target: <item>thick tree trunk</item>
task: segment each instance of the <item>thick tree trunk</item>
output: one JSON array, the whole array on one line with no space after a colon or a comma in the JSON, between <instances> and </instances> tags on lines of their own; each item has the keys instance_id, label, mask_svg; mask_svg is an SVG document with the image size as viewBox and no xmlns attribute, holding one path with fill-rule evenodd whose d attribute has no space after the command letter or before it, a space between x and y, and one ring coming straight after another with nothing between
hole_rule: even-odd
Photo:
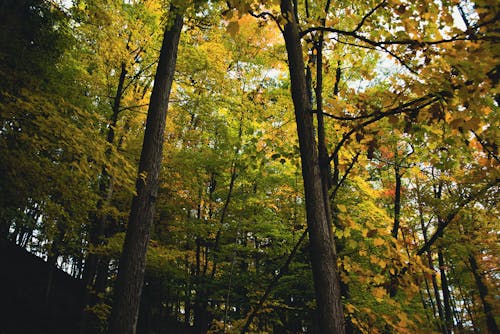
<instances>
[{"instance_id":1,"label":"thick tree trunk","mask_svg":"<svg viewBox=\"0 0 500 334\"><path fill-rule=\"evenodd\" d=\"M309 230L310 252L316 298L319 315L319 324L321 333L328 334L341 334L345 333L344 317L341 303L340 280L337 265L337 256L325 205L323 188L314 133L312 108L308 97L302 48L297 23L293 14L294 10L291 0L283 0L281 4L281 11L287 21L283 33L287 50L291 83L291 91L295 112L301 157L305 194L307 222Z\"/></svg>"},{"instance_id":2,"label":"thick tree trunk","mask_svg":"<svg viewBox=\"0 0 500 334\"><path fill-rule=\"evenodd\" d=\"M183 16L176 8L170 7L173 19L166 27L153 89L148 111L144 140L140 160L138 177L136 183L137 194L133 199L124 246L119 266L110 323L109 334L128 334L136 332L137 320L146 261L146 253L149 236L154 213L154 206L157 195L160 169L161 165L166 116L177 56L178 45L183 24Z\"/></svg>"}]
</instances>

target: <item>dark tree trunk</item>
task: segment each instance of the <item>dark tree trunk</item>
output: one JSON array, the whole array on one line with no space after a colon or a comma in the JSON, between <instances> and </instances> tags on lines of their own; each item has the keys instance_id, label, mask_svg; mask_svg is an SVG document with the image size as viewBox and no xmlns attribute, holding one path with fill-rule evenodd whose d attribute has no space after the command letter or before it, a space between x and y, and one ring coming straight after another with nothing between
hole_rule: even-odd
<instances>
[{"instance_id":1,"label":"dark tree trunk","mask_svg":"<svg viewBox=\"0 0 500 334\"><path fill-rule=\"evenodd\" d=\"M394 170L395 174L395 189L394 212L394 221L392 231L391 233L393 238L397 239L398 235L398 232L400 224L401 199L401 177L400 168L397 161L395 161L395 166Z\"/></svg>"},{"instance_id":2,"label":"dark tree trunk","mask_svg":"<svg viewBox=\"0 0 500 334\"><path fill-rule=\"evenodd\" d=\"M337 265L337 256L325 205L323 188L314 133L312 108L308 97L302 48L297 23L293 14L295 10L290 0L282 0L281 5L281 12L287 21L283 31L287 52L291 83L291 91L295 112L301 157L305 194L307 222L309 230L310 248L310 253L319 319L319 326L322 333L327 334L341 334L345 333L344 317L341 303L340 280Z\"/></svg>"},{"instance_id":3,"label":"dark tree trunk","mask_svg":"<svg viewBox=\"0 0 500 334\"><path fill-rule=\"evenodd\" d=\"M104 270L103 265L108 265L108 262L102 259L95 253L89 251L85 261L85 265L83 275L83 281L85 289L82 301L82 313L80 327L80 334L95 332L95 328L98 324L92 323L97 321L95 316L86 310L87 306L93 306L97 303L99 298L97 296L100 291L96 290L97 279L102 284L103 277L107 277L107 269L105 276L95 277ZM107 216L101 212L102 208L111 201L113 190L113 182L111 177L103 165L100 173L99 190L100 199L97 204L97 213L91 227L89 235L89 242L92 247L97 247L102 244L105 232ZM113 100L112 113L108 130L107 139L108 146L105 153L108 159L111 153L111 147L115 138L115 129L117 125L124 88L127 71L126 64L122 61L120 75L115 96Z\"/></svg>"},{"instance_id":4,"label":"dark tree trunk","mask_svg":"<svg viewBox=\"0 0 500 334\"><path fill-rule=\"evenodd\" d=\"M109 330L110 334L126 334L135 333L146 262L146 253L149 236L154 213L154 206L157 195L160 169L161 165L166 116L177 56L178 45L183 24L183 16L173 5L170 10L172 19L166 26L157 70L146 122L146 128L139 166L139 171L136 183L137 194L133 199L124 246L120 261L118 275L115 290Z\"/></svg>"},{"instance_id":5,"label":"dark tree trunk","mask_svg":"<svg viewBox=\"0 0 500 334\"><path fill-rule=\"evenodd\" d=\"M444 257L441 249L439 247L438 252L438 260L441 279L441 288L443 295L443 301L445 317L445 327L447 333L452 333L453 324L451 304L451 299L448 281L446 272L445 267Z\"/></svg>"},{"instance_id":6,"label":"dark tree trunk","mask_svg":"<svg viewBox=\"0 0 500 334\"><path fill-rule=\"evenodd\" d=\"M484 276L481 272L475 257L472 253L469 256L469 262L471 270L476 282L483 308L485 314L488 331L491 334L500 332L494 316L494 311L492 305L488 302L487 298L488 294L488 288L484 281Z\"/></svg>"}]
</instances>

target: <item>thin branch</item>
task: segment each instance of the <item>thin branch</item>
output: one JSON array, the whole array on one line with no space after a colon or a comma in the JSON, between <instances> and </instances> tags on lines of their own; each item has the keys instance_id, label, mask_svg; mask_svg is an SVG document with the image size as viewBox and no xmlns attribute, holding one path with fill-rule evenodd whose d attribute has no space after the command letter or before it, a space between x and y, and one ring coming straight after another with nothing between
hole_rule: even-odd
<instances>
[{"instance_id":1,"label":"thin branch","mask_svg":"<svg viewBox=\"0 0 500 334\"><path fill-rule=\"evenodd\" d=\"M483 141L481 137L473 130L470 130L474 135L483 148L483 149L487 151L489 155L491 155L496 161L500 163L500 160L498 156L488 148L489 145Z\"/></svg>"},{"instance_id":2,"label":"thin branch","mask_svg":"<svg viewBox=\"0 0 500 334\"><path fill-rule=\"evenodd\" d=\"M356 27L353 31L353 32L357 32L363 26L365 21L378 9L383 6L386 2L385 0L384 0L372 9L366 14L363 17Z\"/></svg>"},{"instance_id":3,"label":"thin branch","mask_svg":"<svg viewBox=\"0 0 500 334\"><path fill-rule=\"evenodd\" d=\"M331 1L332 0L327 0L327 2L324 9L325 16L325 20L326 20L326 16L327 16L330 9Z\"/></svg>"},{"instance_id":4,"label":"thin branch","mask_svg":"<svg viewBox=\"0 0 500 334\"><path fill-rule=\"evenodd\" d=\"M415 46L436 45L458 41L465 41L470 39L462 34L458 34L449 38L439 40L431 41L421 41L412 39L392 40L375 41L361 35L356 32L358 31L351 31L343 30L331 27L325 27L319 26L317 27L312 27L308 28L300 33L301 38L308 34L316 31L320 31L340 34L341 35L349 36L362 41L370 45L378 47L390 45L406 45ZM483 26L488 24L494 20L490 20L474 27L475 28ZM494 39L494 36L485 36L479 39L487 40L490 39Z\"/></svg>"},{"instance_id":5,"label":"thin branch","mask_svg":"<svg viewBox=\"0 0 500 334\"><path fill-rule=\"evenodd\" d=\"M148 104L142 104L140 105L136 105L124 107L120 108L119 111L120 112L127 110L131 110L144 107L150 105Z\"/></svg>"},{"instance_id":6,"label":"thin branch","mask_svg":"<svg viewBox=\"0 0 500 334\"><path fill-rule=\"evenodd\" d=\"M147 65L139 70L134 76L130 77L130 79L123 89L123 92L125 92L140 76L150 68L158 63L159 59L159 56L156 60L148 65Z\"/></svg>"},{"instance_id":7,"label":"thin branch","mask_svg":"<svg viewBox=\"0 0 500 334\"><path fill-rule=\"evenodd\" d=\"M360 152L358 152L355 156L346 170L340 181L335 185L335 187L330 195L330 200L336 199L335 198L337 193L340 188L347 178L348 175L354 166L358 159L360 154Z\"/></svg>"},{"instance_id":8,"label":"thin branch","mask_svg":"<svg viewBox=\"0 0 500 334\"><path fill-rule=\"evenodd\" d=\"M273 14L269 12L262 12L258 14L257 14L251 10L249 10L248 13L253 17L261 19L261 18L265 19L266 17L267 16L271 18L276 24L281 33L283 33L283 28L280 26L278 18Z\"/></svg>"},{"instance_id":9,"label":"thin branch","mask_svg":"<svg viewBox=\"0 0 500 334\"><path fill-rule=\"evenodd\" d=\"M470 28L470 24L462 7L459 3L458 6L457 5L461 17L468 31Z\"/></svg>"},{"instance_id":10,"label":"thin branch","mask_svg":"<svg viewBox=\"0 0 500 334\"><path fill-rule=\"evenodd\" d=\"M307 235L309 228L308 226L303 232L299 239L290 253L287 258L285 262L279 270L278 274L275 274L273 279L266 289L264 293L259 300L258 304L253 308L251 312L248 316L246 320L245 324L240 334L245 334L248 330L253 320L260 310L271 292L277 284L280 278L288 272L289 266L294 257L303 241Z\"/></svg>"},{"instance_id":11,"label":"thin branch","mask_svg":"<svg viewBox=\"0 0 500 334\"><path fill-rule=\"evenodd\" d=\"M340 141L336 146L333 153L330 158L330 161L334 155L335 156L346 141L356 132L362 128L379 120L387 116L389 116L407 112L413 112L421 109L441 99L442 93L435 94L429 94L425 96L411 101L403 104L397 107L391 109L385 112L374 113L370 115L371 119L366 120L366 121L353 128L349 131L345 133ZM415 104L419 104L415 106Z\"/></svg>"},{"instance_id":12,"label":"thin branch","mask_svg":"<svg viewBox=\"0 0 500 334\"><path fill-rule=\"evenodd\" d=\"M467 205L479 197L483 195L491 188L499 183L500 179L497 178L487 184L481 189L475 193L468 196L457 205L456 208L449 213L444 220L441 221L436 231L428 241L417 251L416 255L421 255L427 251L436 241L439 238L443 235L445 229L454 219L461 210Z\"/></svg>"}]
</instances>

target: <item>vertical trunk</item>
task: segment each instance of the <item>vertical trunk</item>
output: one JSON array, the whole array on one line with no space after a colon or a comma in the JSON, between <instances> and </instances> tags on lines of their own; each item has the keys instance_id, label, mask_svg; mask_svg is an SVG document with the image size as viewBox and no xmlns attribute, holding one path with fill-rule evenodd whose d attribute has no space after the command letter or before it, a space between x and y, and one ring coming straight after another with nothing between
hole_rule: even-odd
<instances>
[{"instance_id":1,"label":"vertical trunk","mask_svg":"<svg viewBox=\"0 0 500 334\"><path fill-rule=\"evenodd\" d=\"M397 149L396 147L395 158L395 164L394 168L395 176L395 186L394 209L394 217L393 226L391 234L394 239L398 239L398 234L400 223L401 197L401 178L400 167L397 160ZM399 286L398 277L399 273L395 272L394 274L390 274L390 283L388 288L388 292L391 297L395 297L397 293ZM408 246L405 240L404 233L402 237L407 253L409 254Z\"/></svg>"},{"instance_id":2,"label":"vertical trunk","mask_svg":"<svg viewBox=\"0 0 500 334\"><path fill-rule=\"evenodd\" d=\"M439 292L439 287L437 281L434 267L432 258L432 254L430 250L427 250L426 253L428 265L429 268L432 272L432 276L431 280L437 308L438 312L439 319L438 326L442 333L446 334L446 330L443 325L444 323L444 314L442 306L441 299ZM427 233L427 229L425 225L424 215L424 211L419 189L419 184L417 179L417 197L419 216L424 241L426 244L428 240Z\"/></svg>"},{"instance_id":3,"label":"vertical trunk","mask_svg":"<svg viewBox=\"0 0 500 334\"><path fill-rule=\"evenodd\" d=\"M447 334L447 332L445 324L445 318L443 308L439 291L439 287L437 281L434 267L432 261L432 256L430 251L427 252L428 262L429 268L431 269L432 273L432 282L434 294L438 311L439 321L439 327L441 331L443 334Z\"/></svg>"},{"instance_id":4,"label":"vertical trunk","mask_svg":"<svg viewBox=\"0 0 500 334\"><path fill-rule=\"evenodd\" d=\"M328 193L332 185L331 178L330 161L327 148L323 110L322 90L323 82L323 64L322 60L323 36L321 33L315 47L317 52L316 57L317 57L316 76L316 86L315 90L316 102L317 122L318 150L318 159L322 183L323 193L323 199L325 203L325 207L328 221L331 226L331 216L330 203Z\"/></svg>"},{"instance_id":5,"label":"vertical trunk","mask_svg":"<svg viewBox=\"0 0 500 334\"><path fill-rule=\"evenodd\" d=\"M302 171L304 182L307 222L309 229L310 253L319 319L319 324L321 332L326 334L345 333L344 317L341 303L340 280L337 265L337 257L324 199L322 182L315 139L311 104L308 98L302 48L297 23L293 14L295 10L290 0L282 0L281 5L281 13L287 21L283 31L287 51L291 83L291 92L294 105L302 164Z\"/></svg>"},{"instance_id":6,"label":"vertical trunk","mask_svg":"<svg viewBox=\"0 0 500 334\"><path fill-rule=\"evenodd\" d=\"M484 281L484 276L480 270L478 264L474 255L470 254L468 259L472 273L476 282L483 308L486 319L487 328L489 333L491 334L500 332L494 316L494 310L492 306L489 302L487 298L488 294L488 288Z\"/></svg>"},{"instance_id":7,"label":"vertical trunk","mask_svg":"<svg viewBox=\"0 0 500 334\"><path fill-rule=\"evenodd\" d=\"M137 194L133 198L124 247L120 261L111 316L109 334L126 334L135 333L146 261L146 253L150 230L154 213L154 206L157 195L166 119L170 92L174 74L179 40L183 23L183 15L171 5L171 15L173 19L166 27L153 89L148 111L144 141L139 166L139 171L136 183Z\"/></svg>"},{"instance_id":8,"label":"vertical trunk","mask_svg":"<svg viewBox=\"0 0 500 334\"><path fill-rule=\"evenodd\" d=\"M400 168L397 161L395 161L395 165L394 169L395 173L395 189L394 212L394 221L392 230L392 234L391 232L393 238L397 239L400 222L401 199L401 177Z\"/></svg>"},{"instance_id":9,"label":"vertical trunk","mask_svg":"<svg viewBox=\"0 0 500 334\"><path fill-rule=\"evenodd\" d=\"M443 295L443 301L445 317L445 323L446 333L452 333L453 324L451 304L451 299L445 266L444 257L441 249L438 249L438 257L439 267L441 279L441 288Z\"/></svg>"}]
</instances>

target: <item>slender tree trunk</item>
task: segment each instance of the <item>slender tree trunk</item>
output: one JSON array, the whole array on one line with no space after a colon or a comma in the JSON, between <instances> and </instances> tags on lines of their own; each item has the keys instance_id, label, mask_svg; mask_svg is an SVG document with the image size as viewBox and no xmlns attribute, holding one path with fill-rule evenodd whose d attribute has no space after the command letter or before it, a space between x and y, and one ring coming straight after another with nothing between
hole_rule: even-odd
<instances>
[{"instance_id":1,"label":"slender tree trunk","mask_svg":"<svg viewBox=\"0 0 500 334\"><path fill-rule=\"evenodd\" d=\"M446 334L446 330L444 327L444 312L442 307L441 298L439 292L439 287L437 282L436 275L433 263L432 254L431 250L429 248L425 253L426 255L429 269L432 271L432 276L431 280L437 308L439 317L438 326L440 330L443 334ZM427 233L427 229L425 225L424 215L424 211L420 194L418 179L417 182L417 197L419 216L424 242L427 243L428 239Z\"/></svg>"},{"instance_id":2,"label":"slender tree trunk","mask_svg":"<svg viewBox=\"0 0 500 334\"><path fill-rule=\"evenodd\" d=\"M98 301L96 283L97 279L102 283L103 277L95 277L100 272L101 274L104 270L102 261L96 253L89 251L85 261L85 265L83 274L84 292L82 300L82 311L80 327L80 334L95 332L95 328L97 324L91 324L96 321L95 317L86 310L87 306L94 306ZM100 175L99 188L100 199L97 204L97 213L90 230L89 237L89 242L92 247L97 247L102 244L105 232L107 216L99 211L107 204L111 201L114 188L112 178L103 165ZM111 153L111 147L115 138L115 129L117 125L124 88L127 71L125 62L122 62L120 75L115 96L113 100L112 113L107 135L107 140L108 146L105 152L108 159ZM104 263L107 267L108 262Z\"/></svg>"},{"instance_id":3,"label":"slender tree trunk","mask_svg":"<svg viewBox=\"0 0 500 334\"><path fill-rule=\"evenodd\" d=\"M310 253L317 304L319 315L319 326L322 333L327 334L341 334L345 333L344 317L341 302L340 279L337 266L337 256L324 200L323 188L318 159L317 147L315 142L312 109L308 96L302 48L297 23L293 14L295 10L290 0L282 0L281 5L282 16L287 20L283 31L287 52L291 83L291 90L294 106L298 133L304 183L307 222L309 230L310 248Z\"/></svg>"},{"instance_id":4,"label":"slender tree trunk","mask_svg":"<svg viewBox=\"0 0 500 334\"><path fill-rule=\"evenodd\" d=\"M393 238L397 239L400 223L401 200L401 177L400 168L398 164L398 161L395 161L395 165L394 169L395 175L395 189L394 212L394 219L392 231L391 233Z\"/></svg>"},{"instance_id":5,"label":"slender tree trunk","mask_svg":"<svg viewBox=\"0 0 500 334\"><path fill-rule=\"evenodd\" d=\"M124 246L120 261L118 275L115 290L109 330L109 334L128 334L135 333L137 323L140 300L146 262L146 254L150 231L154 213L154 206L157 195L167 110L177 57L178 45L183 24L183 16L178 9L171 6L170 11L172 20L166 26L157 70L146 122L146 128L139 166L139 171L136 186L137 193L133 199Z\"/></svg>"},{"instance_id":6,"label":"slender tree trunk","mask_svg":"<svg viewBox=\"0 0 500 334\"><path fill-rule=\"evenodd\" d=\"M438 260L441 279L441 288L443 295L443 301L445 317L445 325L447 333L452 333L453 324L451 304L451 300L449 286L446 273L445 266L444 258L441 247L438 250Z\"/></svg>"}]
</instances>

